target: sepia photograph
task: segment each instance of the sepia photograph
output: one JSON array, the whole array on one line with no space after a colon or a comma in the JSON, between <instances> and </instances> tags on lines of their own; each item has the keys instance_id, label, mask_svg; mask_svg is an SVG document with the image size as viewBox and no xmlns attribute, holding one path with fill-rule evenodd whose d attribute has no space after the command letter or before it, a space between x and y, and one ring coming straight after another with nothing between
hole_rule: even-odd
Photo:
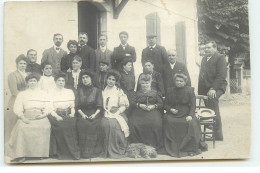
<instances>
[{"instance_id":1,"label":"sepia photograph","mask_svg":"<svg viewBox=\"0 0 260 173\"><path fill-rule=\"evenodd\" d=\"M236 159L249 159L251 140L251 78L249 32L248 0L81 0L46 1L10 1L4 3L4 129L4 161L9 164L36 163L83 163L172 161Z\"/></svg>"}]
</instances>

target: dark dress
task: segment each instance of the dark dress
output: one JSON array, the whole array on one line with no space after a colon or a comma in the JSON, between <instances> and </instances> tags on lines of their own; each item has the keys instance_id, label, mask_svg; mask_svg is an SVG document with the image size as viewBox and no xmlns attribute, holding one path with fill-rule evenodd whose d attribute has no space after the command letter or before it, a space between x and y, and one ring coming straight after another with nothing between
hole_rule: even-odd
<instances>
[{"instance_id":1,"label":"dark dress","mask_svg":"<svg viewBox=\"0 0 260 173\"><path fill-rule=\"evenodd\" d=\"M163 119L163 123L164 145L166 152L170 155L174 157L180 157L187 156L190 154L199 154L200 152L199 148L199 144L201 137L201 131L199 121L195 115L196 101L195 95L194 93L194 89L188 86L181 88L173 87L169 88L166 95L164 107L167 112L166 113ZM176 114L172 114L170 111L171 108L179 110ZM186 120L186 116L192 116L192 120L188 122Z\"/></svg>"},{"instance_id":2,"label":"dark dress","mask_svg":"<svg viewBox=\"0 0 260 173\"><path fill-rule=\"evenodd\" d=\"M34 73L39 73L37 74L42 75L43 74L42 70L41 65L40 65L36 63L28 63L25 71L27 72Z\"/></svg>"},{"instance_id":3,"label":"dark dress","mask_svg":"<svg viewBox=\"0 0 260 173\"><path fill-rule=\"evenodd\" d=\"M151 73L152 78L152 82L151 87L152 89L160 92L163 96L165 95L164 86L163 79L160 73L159 73L155 71L153 71L152 75ZM143 73L141 74L140 74L138 79L137 86L137 91L140 91L141 87L140 82L140 78L142 75L146 75Z\"/></svg>"},{"instance_id":4,"label":"dark dress","mask_svg":"<svg viewBox=\"0 0 260 173\"><path fill-rule=\"evenodd\" d=\"M52 97L53 102L53 106L55 111L59 116L63 118L63 120L57 121L55 117L51 116L48 117L51 124L51 128L50 151L50 156L53 157L57 156L60 160L80 159L80 154L77 137L76 124L76 117L70 117L69 114L71 113L71 109L74 108L74 103L75 97L73 91L64 88L64 89L60 91L61 90L56 89L51 92L50 94L53 98Z\"/></svg>"},{"instance_id":5,"label":"dark dress","mask_svg":"<svg viewBox=\"0 0 260 173\"><path fill-rule=\"evenodd\" d=\"M141 90L136 93L135 99L131 101L131 104L135 107L131 114L130 119L129 117L130 138L130 142L133 143L141 143L152 146L153 147L157 149L161 149L162 145L162 115L160 109L161 109L163 105L163 101L162 97L160 93L154 90L152 90L144 94ZM151 111L146 111L142 109L137 107L137 104L153 105L157 104L157 109L155 109Z\"/></svg>"},{"instance_id":6,"label":"dark dress","mask_svg":"<svg viewBox=\"0 0 260 173\"><path fill-rule=\"evenodd\" d=\"M101 112L93 119L83 119L78 113L77 118L77 131L79 140L79 144L81 156L83 158L89 158L98 157L101 153L103 150L103 140L101 134L101 129L100 125L102 117L103 117ZM91 85L92 86L86 86L82 85L78 90L76 96L76 113L80 109L83 113L87 115L88 117L95 113L98 108L102 111L103 102L102 101L102 94L101 90Z\"/></svg>"}]
</instances>

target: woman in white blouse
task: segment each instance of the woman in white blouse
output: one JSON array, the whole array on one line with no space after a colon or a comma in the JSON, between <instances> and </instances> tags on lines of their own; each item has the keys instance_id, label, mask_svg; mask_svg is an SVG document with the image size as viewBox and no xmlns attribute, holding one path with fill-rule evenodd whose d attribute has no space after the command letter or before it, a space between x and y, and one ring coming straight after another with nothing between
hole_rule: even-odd
<instances>
[{"instance_id":1,"label":"woman in white blouse","mask_svg":"<svg viewBox=\"0 0 260 173\"><path fill-rule=\"evenodd\" d=\"M123 90L119 88L115 83L118 82L120 75L116 70L110 70L107 75L106 86L102 93L103 97L104 116L101 121L102 131L104 138L104 157L115 158L120 158L124 157L127 145L127 138L129 135L129 129L127 123L127 119L125 111L129 106L129 102Z\"/></svg>"},{"instance_id":2,"label":"woman in white blouse","mask_svg":"<svg viewBox=\"0 0 260 173\"><path fill-rule=\"evenodd\" d=\"M49 119L51 124L52 132L51 137L50 156L53 157L57 156L59 160L72 159L80 159L80 150L78 144L76 128L76 118L74 117L75 111L75 97L73 91L69 89L64 88L65 84L66 74L64 73L58 73L54 78L56 83L56 87L53 91L49 92L52 97L53 105L53 110Z\"/></svg>"},{"instance_id":3,"label":"woman in white blouse","mask_svg":"<svg viewBox=\"0 0 260 173\"><path fill-rule=\"evenodd\" d=\"M51 110L51 104L50 99L47 94L39 89L37 85L40 77L38 74L29 74L25 79L27 83L29 88L27 90L23 91L18 94L14 104L14 112L19 118L17 122L12 131L10 139L6 145L6 152L9 157L15 162L23 162L26 158L31 157L49 157L50 130L50 125L49 121L47 117Z\"/></svg>"}]
</instances>

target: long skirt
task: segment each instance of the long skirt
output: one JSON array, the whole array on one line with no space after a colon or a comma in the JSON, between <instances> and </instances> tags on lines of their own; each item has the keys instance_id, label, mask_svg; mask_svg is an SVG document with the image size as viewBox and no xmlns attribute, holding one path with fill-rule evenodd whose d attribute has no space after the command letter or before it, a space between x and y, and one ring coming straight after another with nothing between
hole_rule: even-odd
<instances>
[{"instance_id":1,"label":"long skirt","mask_svg":"<svg viewBox=\"0 0 260 173\"><path fill-rule=\"evenodd\" d=\"M48 118L42 118L44 119L36 120L31 120L29 124L24 123L22 120L18 120L12 131L10 139L6 145L6 154L13 159L23 157L49 157L50 132L50 124Z\"/></svg>"},{"instance_id":2,"label":"long skirt","mask_svg":"<svg viewBox=\"0 0 260 173\"><path fill-rule=\"evenodd\" d=\"M82 158L89 158L98 157L103 151L103 139L101 135L101 117L97 115L94 119L91 120L87 119L83 119L82 117L78 117L77 120L77 130L79 142L80 152Z\"/></svg>"},{"instance_id":3,"label":"long skirt","mask_svg":"<svg viewBox=\"0 0 260 173\"><path fill-rule=\"evenodd\" d=\"M55 117L51 116L47 117L49 118L51 125L51 133L50 152L50 156L57 156L59 160L76 159L80 159L80 152L78 144L76 128L76 118L67 117L63 117L63 120L59 121L57 121Z\"/></svg>"},{"instance_id":4,"label":"long skirt","mask_svg":"<svg viewBox=\"0 0 260 173\"><path fill-rule=\"evenodd\" d=\"M138 108L134 109L129 120L130 132L130 142L133 143L142 143L146 145L149 145L157 149L161 149L162 145L162 118L161 113L157 110L149 111L145 111Z\"/></svg>"},{"instance_id":5,"label":"long skirt","mask_svg":"<svg viewBox=\"0 0 260 173\"><path fill-rule=\"evenodd\" d=\"M126 147L127 149L127 139L124 134L124 133L121 129L121 127L117 120L113 118L109 118L103 117L101 121L102 133L102 134L104 141L104 146L103 144L104 152L104 156L102 157L115 158L115 159L125 157ZM125 114L123 113L121 114L120 114L125 120L127 123L127 118Z\"/></svg>"},{"instance_id":6,"label":"long skirt","mask_svg":"<svg viewBox=\"0 0 260 173\"><path fill-rule=\"evenodd\" d=\"M4 124L4 141L5 139L4 143L7 143L9 141L11 133L18 120L18 118L16 114L14 113L13 108L16 97L14 96L12 96L9 101L7 107L6 111L5 109Z\"/></svg>"},{"instance_id":7,"label":"long skirt","mask_svg":"<svg viewBox=\"0 0 260 173\"><path fill-rule=\"evenodd\" d=\"M175 157L182 157L187 156L191 154L196 155L201 153L200 148L199 150L199 145L201 137L201 130L199 122L199 121L195 116L191 121L187 122L186 117L178 118L177 118L170 114L166 114L166 115L163 121L163 126L164 140L163 138L164 143L164 147L167 153L172 156Z\"/></svg>"}]
</instances>

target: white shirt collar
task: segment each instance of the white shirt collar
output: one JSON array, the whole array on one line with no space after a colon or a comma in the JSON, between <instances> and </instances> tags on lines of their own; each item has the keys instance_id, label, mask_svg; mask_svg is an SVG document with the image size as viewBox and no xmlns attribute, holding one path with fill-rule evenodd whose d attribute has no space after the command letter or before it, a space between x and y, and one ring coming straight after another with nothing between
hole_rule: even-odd
<instances>
[{"instance_id":1,"label":"white shirt collar","mask_svg":"<svg viewBox=\"0 0 260 173\"><path fill-rule=\"evenodd\" d=\"M127 42L124 46L121 42L121 46L124 47L125 47L129 44Z\"/></svg>"},{"instance_id":2,"label":"white shirt collar","mask_svg":"<svg viewBox=\"0 0 260 173\"><path fill-rule=\"evenodd\" d=\"M100 46L100 50L103 52L105 52L107 48L106 46L102 47L103 46Z\"/></svg>"},{"instance_id":3,"label":"white shirt collar","mask_svg":"<svg viewBox=\"0 0 260 173\"><path fill-rule=\"evenodd\" d=\"M55 44L54 47L54 48L57 53L59 53L61 49L61 48L56 46ZM59 50L56 50L56 48L59 48Z\"/></svg>"},{"instance_id":4,"label":"white shirt collar","mask_svg":"<svg viewBox=\"0 0 260 173\"><path fill-rule=\"evenodd\" d=\"M173 63L170 63L171 69L173 69L176 63L176 60L175 63L171 64Z\"/></svg>"},{"instance_id":5,"label":"white shirt collar","mask_svg":"<svg viewBox=\"0 0 260 173\"><path fill-rule=\"evenodd\" d=\"M149 46L150 50L152 48L153 50L156 46L156 44L152 46Z\"/></svg>"}]
</instances>

